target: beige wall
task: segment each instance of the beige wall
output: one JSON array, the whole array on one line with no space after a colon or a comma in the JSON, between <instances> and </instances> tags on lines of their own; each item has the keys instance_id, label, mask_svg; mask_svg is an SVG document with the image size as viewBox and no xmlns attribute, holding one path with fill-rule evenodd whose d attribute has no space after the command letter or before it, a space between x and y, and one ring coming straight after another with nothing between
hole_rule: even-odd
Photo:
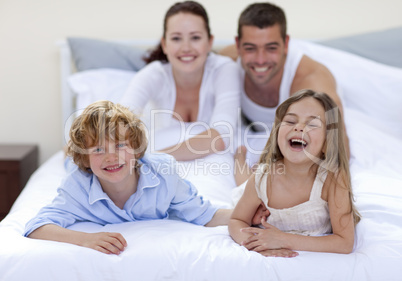
<instances>
[{"instance_id":1,"label":"beige wall","mask_svg":"<svg viewBox=\"0 0 402 281\"><path fill-rule=\"evenodd\" d=\"M58 51L55 42L68 36L83 36L112 39L133 38L158 38L161 34L162 18L167 8L176 1L172 0L45 0L0 0L0 143L35 143L40 145L40 161L43 162L62 147L61 136L62 132ZM400 14L402 7L402 1L388 0L379 1L369 0L284 0L273 2L285 8L288 18L289 32L293 37L304 38L327 38L383 29L402 25L402 18ZM243 8L253 0L202 0L210 16L212 30L216 38L233 38L236 31L236 19Z\"/></svg>"}]
</instances>

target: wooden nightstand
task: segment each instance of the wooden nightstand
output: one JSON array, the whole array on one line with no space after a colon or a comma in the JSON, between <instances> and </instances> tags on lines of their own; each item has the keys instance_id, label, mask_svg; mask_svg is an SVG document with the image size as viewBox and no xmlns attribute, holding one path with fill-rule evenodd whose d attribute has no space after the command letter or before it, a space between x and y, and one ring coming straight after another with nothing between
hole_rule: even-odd
<instances>
[{"instance_id":1,"label":"wooden nightstand","mask_svg":"<svg viewBox=\"0 0 402 281\"><path fill-rule=\"evenodd\" d=\"M6 216L15 200L18 196L24 187L32 173L38 168L38 147L35 145L12 145L0 144L0 221Z\"/></svg>"}]
</instances>

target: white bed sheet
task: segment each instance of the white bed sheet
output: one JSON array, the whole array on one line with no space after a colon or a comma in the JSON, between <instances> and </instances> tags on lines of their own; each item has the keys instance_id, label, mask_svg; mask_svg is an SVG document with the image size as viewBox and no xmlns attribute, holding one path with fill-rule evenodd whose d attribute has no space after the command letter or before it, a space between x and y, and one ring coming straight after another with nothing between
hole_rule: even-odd
<instances>
[{"instance_id":1,"label":"white bed sheet","mask_svg":"<svg viewBox=\"0 0 402 281\"><path fill-rule=\"evenodd\" d=\"M207 228L177 221L150 221L101 226L89 223L77 224L72 228L89 231L109 231L122 232L128 243L127 249L120 256L108 255L89 249L69 244L29 239L21 236L26 222L44 205L51 201L64 174L62 152L57 153L36 171L14 205L10 213L0 224L0 280L151 280L350 280L401 280L402 271L402 165L401 134L401 79L402 70L381 65L358 57L302 41L299 45L310 51L314 58L330 61L328 66L341 81L347 126L352 154L351 163L352 181L357 207L362 216L361 222L357 225L355 249L352 254L346 255L327 253L301 252L298 257L288 259L267 257L249 251L233 242L226 227ZM203 166L218 163L225 165L233 165L232 155L210 156L200 162L182 163L185 176L195 184L201 194L216 204L227 207L231 204L231 191L235 183L231 174L200 171ZM378 75L372 75L373 67L379 71ZM374 110L379 114L372 117Z\"/></svg>"}]
</instances>

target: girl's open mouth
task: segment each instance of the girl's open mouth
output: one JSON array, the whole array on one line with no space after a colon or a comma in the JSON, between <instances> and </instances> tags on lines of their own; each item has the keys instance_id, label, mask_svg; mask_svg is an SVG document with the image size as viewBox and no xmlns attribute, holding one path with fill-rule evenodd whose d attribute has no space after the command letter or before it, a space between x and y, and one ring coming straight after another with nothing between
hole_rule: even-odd
<instances>
[{"instance_id":1,"label":"girl's open mouth","mask_svg":"<svg viewBox=\"0 0 402 281\"><path fill-rule=\"evenodd\" d=\"M291 139L290 138L289 143L292 148L299 149L303 149L307 146L307 142L306 141L302 139L294 138L295 139Z\"/></svg>"}]
</instances>

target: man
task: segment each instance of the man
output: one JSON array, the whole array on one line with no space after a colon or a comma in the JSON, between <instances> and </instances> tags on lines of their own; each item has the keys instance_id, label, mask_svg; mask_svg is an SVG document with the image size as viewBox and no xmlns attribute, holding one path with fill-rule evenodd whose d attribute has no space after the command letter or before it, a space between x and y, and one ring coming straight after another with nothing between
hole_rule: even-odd
<instances>
[{"instance_id":1,"label":"man","mask_svg":"<svg viewBox=\"0 0 402 281\"><path fill-rule=\"evenodd\" d=\"M242 78L244 77L244 86L241 97L241 106L244 117L256 125L257 130L269 129L275 118L275 111L279 104L300 89L312 89L316 91L327 93L336 103L342 113L342 105L336 89L336 82L332 74L325 66L305 55L301 51L291 47L290 41L286 29L286 17L284 11L278 6L268 3L256 3L250 5L241 13L238 24L238 34L236 38L236 45L226 47L220 53L235 58L239 57ZM245 151L244 147L237 156L240 162L245 160ZM259 148L263 148L260 143Z\"/></svg>"}]
</instances>

